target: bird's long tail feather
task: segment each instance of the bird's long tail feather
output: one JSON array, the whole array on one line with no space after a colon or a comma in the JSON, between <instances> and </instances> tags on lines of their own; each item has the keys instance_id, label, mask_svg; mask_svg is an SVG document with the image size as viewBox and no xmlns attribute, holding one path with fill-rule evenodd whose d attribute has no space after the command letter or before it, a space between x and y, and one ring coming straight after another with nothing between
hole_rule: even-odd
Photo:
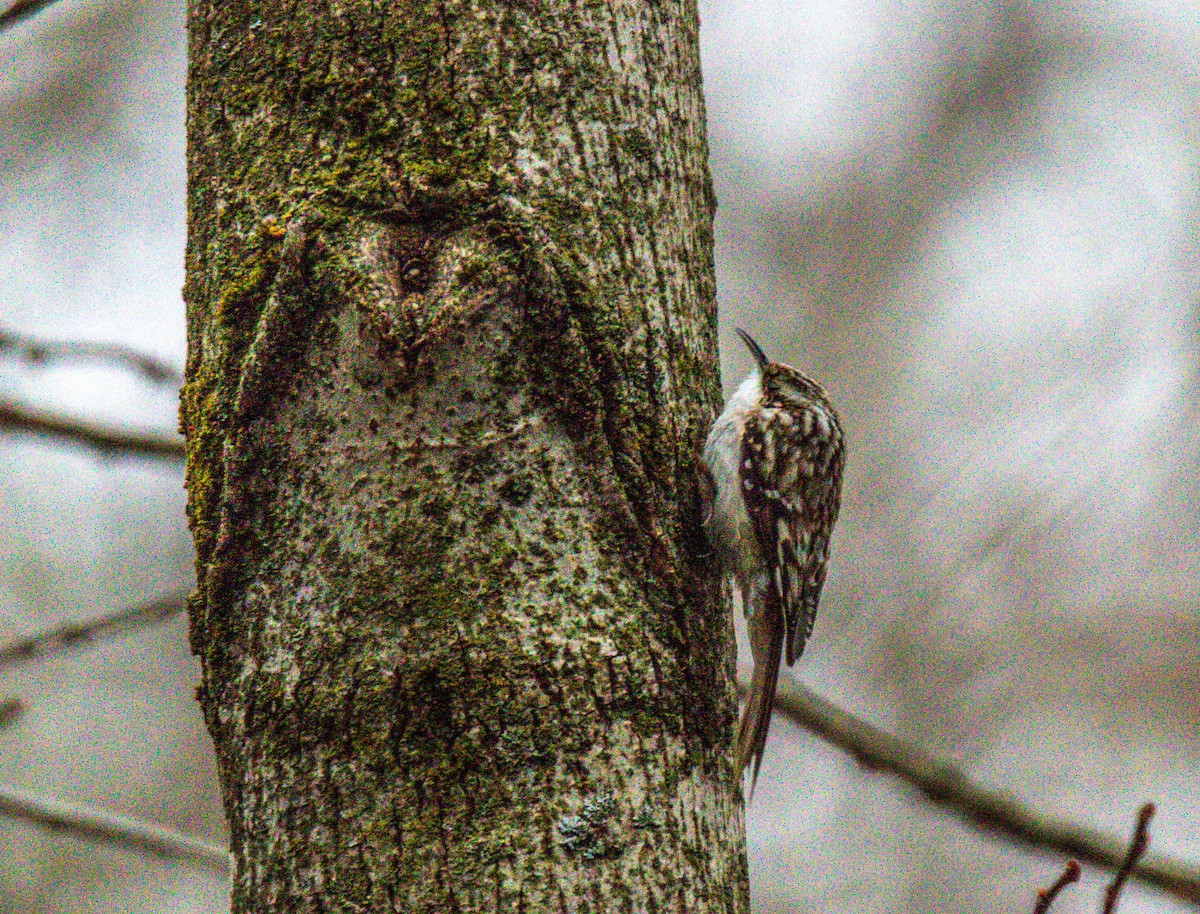
<instances>
[{"instance_id":1,"label":"bird's long tail feather","mask_svg":"<svg viewBox=\"0 0 1200 914\"><path fill-rule=\"evenodd\" d=\"M784 637L783 617L775 600L768 598L758 611L762 616L751 620L751 637L754 668L751 685L739 724L737 743L739 766L743 772L753 762L749 797L752 798L765 747L778 678Z\"/></svg>"}]
</instances>

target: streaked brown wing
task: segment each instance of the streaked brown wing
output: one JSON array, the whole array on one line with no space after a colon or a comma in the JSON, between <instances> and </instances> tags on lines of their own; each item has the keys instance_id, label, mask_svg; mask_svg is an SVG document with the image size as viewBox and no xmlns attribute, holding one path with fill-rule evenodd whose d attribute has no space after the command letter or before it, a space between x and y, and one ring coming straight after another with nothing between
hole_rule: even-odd
<instances>
[{"instance_id":1,"label":"streaked brown wing","mask_svg":"<svg viewBox=\"0 0 1200 914\"><path fill-rule=\"evenodd\" d=\"M778 541L781 518L778 499L769 493L777 493L775 475L776 462L773 438L772 418L765 409L747 418L742 439L741 469L743 501L765 563L770 571L770 585L779 606L786 606L785 591L786 584L781 575L777 559L779 547Z\"/></svg>"},{"instance_id":2,"label":"streaked brown wing","mask_svg":"<svg viewBox=\"0 0 1200 914\"><path fill-rule=\"evenodd\" d=\"M839 511L841 470L844 459L840 431L832 436L814 435L814 423L797 420L781 409L766 409L747 420L742 451L743 496L752 525L770 573L772 588L785 617L785 654L789 666L800 656L812 630L828 561L829 536Z\"/></svg>"}]
</instances>

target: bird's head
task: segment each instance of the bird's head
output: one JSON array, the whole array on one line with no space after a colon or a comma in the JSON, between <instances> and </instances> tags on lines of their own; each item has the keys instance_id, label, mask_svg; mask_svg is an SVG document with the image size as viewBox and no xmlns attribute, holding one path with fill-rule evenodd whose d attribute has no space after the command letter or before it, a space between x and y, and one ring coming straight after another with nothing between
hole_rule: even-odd
<instances>
[{"instance_id":1,"label":"bird's head","mask_svg":"<svg viewBox=\"0 0 1200 914\"><path fill-rule=\"evenodd\" d=\"M797 369L783 363L770 360L756 341L747 333L739 328L736 332L754 356L761 378L764 397L770 402L774 402L787 406L799 407L814 402L829 404L828 395L822 386L816 381Z\"/></svg>"}]
</instances>

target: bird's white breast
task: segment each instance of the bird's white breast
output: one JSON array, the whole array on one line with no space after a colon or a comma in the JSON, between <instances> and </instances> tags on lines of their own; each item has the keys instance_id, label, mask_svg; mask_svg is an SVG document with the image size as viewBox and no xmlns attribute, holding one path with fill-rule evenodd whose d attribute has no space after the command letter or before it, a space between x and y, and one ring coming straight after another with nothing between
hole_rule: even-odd
<instances>
[{"instance_id":1,"label":"bird's white breast","mask_svg":"<svg viewBox=\"0 0 1200 914\"><path fill-rule=\"evenodd\" d=\"M761 398L761 375L756 371L744 381L726 404L725 408L712 427L705 446L704 458L716 485L714 500L705 523L706 534L723 567L736 576L743 595L764 569L758 546L742 495L740 466L743 430L747 415L757 406Z\"/></svg>"}]
</instances>

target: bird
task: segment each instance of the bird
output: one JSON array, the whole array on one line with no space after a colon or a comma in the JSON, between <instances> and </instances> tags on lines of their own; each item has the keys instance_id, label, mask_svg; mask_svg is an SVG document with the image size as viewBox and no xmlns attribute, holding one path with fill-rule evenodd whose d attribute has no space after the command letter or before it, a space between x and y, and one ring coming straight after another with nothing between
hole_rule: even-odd
<instances>
[{"instance_id":1,"label":"bird","mask_svg":"<svg viewBox=\"0 0 1200 914\"><path fill-rule=\"evenodd\" d=\"M751 685L739 723L736 745L739 772L752 765L751 797L762 760L782 657L790 667L802 653L813 626L828 563L830 539L839 511L846 450L841 422L824 387L802 371L768 358L757 342L742 329L736 331L756 360L756 368L736 390L711 428L704 448L704 460L714 484L704 523L705 534L724 571L738 583L748 624L754 668Z\"/></svg>"}]
</instances>

